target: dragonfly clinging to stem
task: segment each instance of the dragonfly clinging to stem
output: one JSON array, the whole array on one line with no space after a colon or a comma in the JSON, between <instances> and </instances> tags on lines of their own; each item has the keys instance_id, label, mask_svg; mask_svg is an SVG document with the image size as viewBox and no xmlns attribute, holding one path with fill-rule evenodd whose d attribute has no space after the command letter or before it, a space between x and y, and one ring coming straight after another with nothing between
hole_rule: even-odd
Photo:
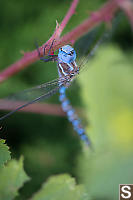
<instances>
[{"instance_id":1,"label":"dragonfly clinging to stem","mask_svg":"<svg viewBox=\"0 0 133 200\"><path fill-rule=\"evenodd\" d=\"M15 112L27 106L40 100L43 100L51 96L57 92L58 90L59 92L59 99L61 103L62 107L62 108L67 115L68 119L72 124L74 129L78 134L83 141L89 146L91 146L91 144L90 140L86 134L84 129L78 116L73 108L70 103L70 102L66 96L66 90L70 85L73 80L78 75L80 71L82 66L88 61L89 57L93 55L96 49L102 41L103 37L96 43L96 44L90 53L87 57L87 58L83 59L81 63L77 65L76 62L76 52L72 46L68 45L62 46L59 50L58 55L53 55L55 54L49 55L46 59L45 54L45 48L47 47L44 47L44 56L42 57L41 58L39 50L37 47L38 53L38 55L42 61L46 62L53 61L57 62L57 67L59 76L60 77L50 82L48 82L30 89L28 89L14 95L12 96L16 99L22 98L26 100L26 102L22 104L20 101L20 104L15 109L0 118L0 120L2 120L6 118ZM52 48L53 42L52 43L50 48Z\"/></svg>"}]
</instances>

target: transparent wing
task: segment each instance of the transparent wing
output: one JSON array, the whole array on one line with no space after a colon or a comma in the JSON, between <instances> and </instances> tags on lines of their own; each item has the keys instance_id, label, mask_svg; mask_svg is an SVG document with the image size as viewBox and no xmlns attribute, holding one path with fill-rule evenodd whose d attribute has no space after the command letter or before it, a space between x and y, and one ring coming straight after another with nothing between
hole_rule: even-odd
<instances>
[{"instance_id":1,"label":"transparent wing","mask_svg":"<svg viewBox=\"0 0 133 200\"><path fill-rule=\"evenodd\" d=\"M44 100L49 97L56 93L60 87L64 84L65 79L60 78L50 82L45 83L29 89L23 91L12 95L7 98L6 100L17 101L17 103L13 104L15 103L11 104L13 105L13 110L0 118L0 120L2 120L9 116L15 112L31 104L41 100ZM10 110L10 107L9 108Z\"/></svg>"},{"instance_id":2,"label":"transparent wing","mask_svg":"<svg viewBox=\"0 0 133 200\"><path fill-rule=\"evenodd\" d=\"M96 42L95 40L95 43L89 52L87 56L82 57L78 62L78 64L80 71L81 72L84 68L86 64L92 56L94 56L95 53L100 44L104 42L105 39L106 41L106 38L110 35L106 32L104 32Z\"/></svg>"},{"instance_id":3,"label":"transparent wing","mask_svg":"<svg viewBox=\"0 0 133 200\"><path fill-rule=\"evenodd\" d=\"M35 99L40 96L44 95L48 96L46 95L55 88L58 87L60 81L61 83L61 80L60 79L56 79L54 80L53 81L42 84L29 89L24 90L17 93L13 94L7 97L9 98L6 99L13 100L29 101L31 101Z\"/></svg>"}]
</instances>

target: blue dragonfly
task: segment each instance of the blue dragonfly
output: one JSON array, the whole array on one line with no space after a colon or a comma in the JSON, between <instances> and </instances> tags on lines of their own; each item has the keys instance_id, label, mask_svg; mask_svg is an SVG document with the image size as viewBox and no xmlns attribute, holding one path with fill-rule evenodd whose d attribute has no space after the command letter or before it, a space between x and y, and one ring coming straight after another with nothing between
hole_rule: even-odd
<instances>
[{"instance_id":1,"label":"blue dragonfly","mask_svg":"<svg viewBox=\"0 0 133 200\"><path fill-rule=\"evenodd\" d=\"M45 48L47 47L44 47L44 54L42 58L40 54L38 47L37 49L38 51L38 55L42 61L46 62L53 61L57 62L57 67L59 76L60 77L54 80L37 86L29 89L27 89L14 95L13 94L13 99L23 99L27 102L20 102L20 104L13 110L0 118L0 120L2 120L8 117L12 114L21 109L40 100L44 100L59 91L59 100L60 100L63 111L66 112L69 121L71 122L74 129L78 134L83 141L89 146L91 146L91 142L87 135L86 134L81 122L81 121L70 103L70 102L66 96L66 92L67 88L71 85L72 81L74 80L90 57L93 55L96 49L99 45L101 43L102 39L100 39L89 54L85 59L83 59L81 63L77 65L76 62L76 52L72 46L68 45L62 46L59 50L58 55L50 55L50 53L46 59L45 52ZM50 52L53 44L53 41L50 48Z\"/></svg>"}]
</instances>

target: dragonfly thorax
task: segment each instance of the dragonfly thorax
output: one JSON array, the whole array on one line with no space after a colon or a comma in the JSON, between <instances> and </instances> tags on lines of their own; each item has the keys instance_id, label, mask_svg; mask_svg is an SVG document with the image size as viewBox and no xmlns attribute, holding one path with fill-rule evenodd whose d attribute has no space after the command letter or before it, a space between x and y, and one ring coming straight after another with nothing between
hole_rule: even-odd
<instances>
[{"instance_id":1,"label":"dragonfly thorax","mask_svg":"<svg viewBox=\"0 0 133 200\"><path fill-rule=\"evenodd\" d=\"M58 58L58 68L59 76L62 77L67 77L67 79L70 79L71 82L71 79L78 73L78 69L79 70L75 61L76 59L76 53L74 49L74 48L69 45L66 45L64 46L59 49Z\"/></svg>"},{"instance_id":2,"label":"dragonfly thorax","mask_svg":"<svg viewBox=\"0 0 133 200\"><path fill-rule=\"evenodd\" d=\"M71 79L78 74L79 70L77 65L75 61L73 62L69 63L71 64L67 63L63 63L63 62L58 63L58 69L59 77L67 77Z\"/></svg>"}]
</instances>

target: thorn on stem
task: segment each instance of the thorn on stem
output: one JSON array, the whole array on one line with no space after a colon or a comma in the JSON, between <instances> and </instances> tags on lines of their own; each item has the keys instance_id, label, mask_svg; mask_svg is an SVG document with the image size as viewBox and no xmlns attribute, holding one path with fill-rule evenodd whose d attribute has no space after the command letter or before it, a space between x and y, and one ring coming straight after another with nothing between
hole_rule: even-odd
<instances>
[{"instance_id":1,"label":"thorn on stem","mask_svg":"<svg viewBox=\"0 0 133 200\"><path fill-rule=\"evenodd\" d=\"M60 28L59 27L59 24L57 20L56 21L56 29Z\"/></svg>"}]
</instances>

